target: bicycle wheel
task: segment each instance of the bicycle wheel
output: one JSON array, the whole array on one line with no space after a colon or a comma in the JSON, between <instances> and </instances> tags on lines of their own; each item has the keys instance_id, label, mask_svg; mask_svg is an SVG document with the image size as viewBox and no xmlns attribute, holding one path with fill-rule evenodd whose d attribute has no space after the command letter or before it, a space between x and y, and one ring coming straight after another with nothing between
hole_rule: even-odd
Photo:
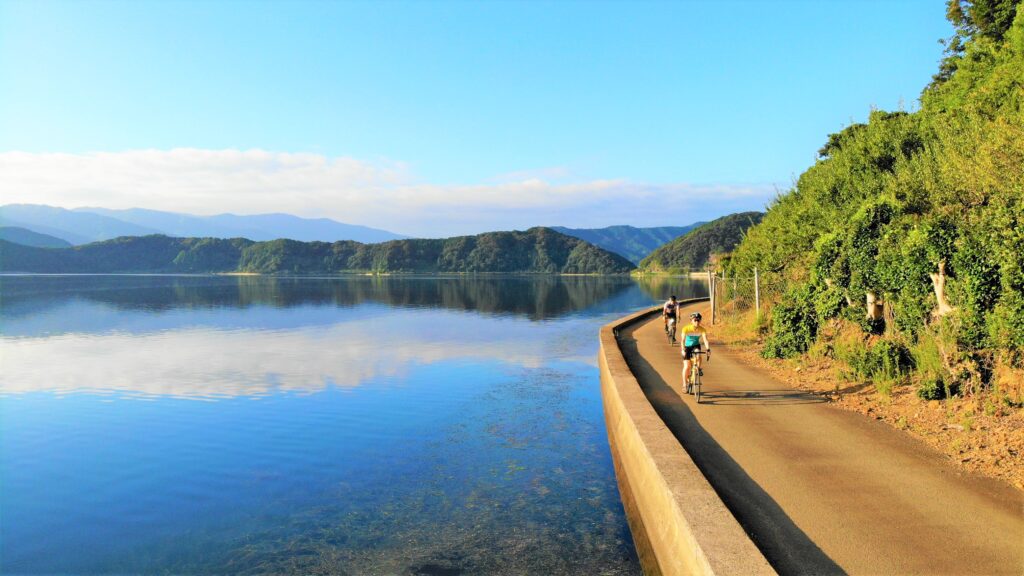
<instances>
[{"instance_id":1,"label":"bicycle wheel","mask_svg":"<svg viewBox=\"0 0 1024 576\"><path fill-rule=\"evenodd\" d=\"M701 399L701 386L702 384L699 369L698 370L697 375L695 379L695 391L696 403L700 405Z\"/></svg>"}]
</instances>

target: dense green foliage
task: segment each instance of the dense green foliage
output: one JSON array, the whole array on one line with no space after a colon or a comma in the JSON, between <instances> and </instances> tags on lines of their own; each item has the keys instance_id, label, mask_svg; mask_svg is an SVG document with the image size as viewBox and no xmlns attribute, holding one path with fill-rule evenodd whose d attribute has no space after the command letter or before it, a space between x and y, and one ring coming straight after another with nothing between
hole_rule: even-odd
<instances>
[{"instance_id":1,"label":"dense green foliage","mask_svg":"<svg viewBox=\"0 0 1024 576\"><path fill-rule=\"evenodd\" d=\"M575 229L560 227L551 227L555 231L581 239L611 252L624 256L635 264L639 264L642 260L658 248L674 239L679 237L704 224L700 222L688 226L680 227L667 227L637 228L630 226L614 226L598 229Z\"/></svg>"},{"instance_id":2,"label":"dense green foliage","mask_svg":"<svg viewBox=\"0 0 1024 576\"><path fill-rule=\"evenodd\" d=\"M515 272L577 274L612 274L629 272L634 266L624 258L577 239L543 228L534 228L524 232L499 232L445 239L396 240L375 244L341 241L333 243L284 240L257 242L244 239L174 238L164 236L126 237L64 249L41 249L0 241L0 270L12 272L84 273L129 272L244 272L274 274L326 274L350 272L415 273Z\"/></svg>"},{"instance_id":3,"label":"dense green foliage","mask_svg":"<svg viewBox=\"0 0 1024 576\"><path fill-rule=\"evenodd\" d=\"M36 232L22 227L12 226L0 226L0 239L27 246L31 246L45 248L59 248L70 247L71 243L59 238L49 235Z\"/></svg>"},{"instance_id":4,"label":"dense green foliage","mask_svg":"<svg viewBox=\"0 0 1024 576\"><path fill-rule=\"evenodd\" d=\"M766 357L787 357L806 352L814 340L818 329L816 309L811 291L807 285L800 285L789 292L784 300L777 305L772 316L772 329L763 352Z\"/></svg>"},{"instance_id":5,"label":"dense green foliage","mask_svg":"<svg viewBox=\"0 0 1024 576\"><path fill-rule=\"evenodd\" d=\"M925 377L918 366L921 396L937 397L961 384L986 387L995 362L1021 366L1024 347L1024 13L1018 0L952 1L948 4L950 17L957 29L941 71L921 96L921 109L915 113L872 111L867 124L855 124L828 138L816 163L798 178L795 188L775 201L760 224L750 229L729 260L729 275L748 275L757 266L767 284L790 286L774 308L766 355L788 357L807 350L825 323L845 316L882 335L887 342L907 342L911 351L900 358L917 357L917 348L929 348L929 358L939 357ZM868 294L884 302L882 318L866 322ZM882 368L866 372L891 372L887 364L908 365L889 358L896 344L886 344ZM950 308L941 307L937 294L942 287ZM943 343L932 351L936 337Z\"/></svg>"},{"instance_id":6,"label":"dense green foliage","mask_svg":"<svg viewBox=\"0 0 1024 576\"><path fill-rule=\"evenodd\" d=\"M653 252L640 263L640 270L647 272L665 272L678 273L702 269L712 255L726 253L732 250L742 239L747 229L761 220L764 214L759 212L745 212L726 216L700 226L686 234L662 246Z\"/></svg>"}]
</instances>

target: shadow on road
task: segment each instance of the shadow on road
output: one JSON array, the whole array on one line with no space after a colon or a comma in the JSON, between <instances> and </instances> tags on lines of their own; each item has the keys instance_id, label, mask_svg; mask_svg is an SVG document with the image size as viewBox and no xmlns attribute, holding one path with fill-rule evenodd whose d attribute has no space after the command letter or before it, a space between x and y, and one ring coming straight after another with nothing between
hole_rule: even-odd
<instances>
[{"instance_id":1,"label":"shadow on road","mask_svg":"<svg viewBox=\"0 0 1024 576\"><path fill-rule=\"evenodd\" d=\"M827 398L812 393L787 390L743 390L719 391L711 390L705 385L702 389L701 400L702 404L723 405L782 405L827 403Z\"/></svg>"},{"instance_id":2,"label":"shadow on road","mask_svg":"<svg viewBox=\"0 0 1024 576\"><path fill-rule=\"evenodd\" d=\"M687 452L740 524L779 574L845 574L843 570L816 545L785 513L781 508L700 425L688 407L682 402L677 393L638 352L636 340L629 334L623 334L619 339L620 347L630 368L656 411ZM713 393L708 402L778 402L783 403L812 401L819 402L824 401L812 395L787 391L755 391L728 392ZM760 394L763 396L746 398L746 394Z\"/></svg>"}]
</instances>

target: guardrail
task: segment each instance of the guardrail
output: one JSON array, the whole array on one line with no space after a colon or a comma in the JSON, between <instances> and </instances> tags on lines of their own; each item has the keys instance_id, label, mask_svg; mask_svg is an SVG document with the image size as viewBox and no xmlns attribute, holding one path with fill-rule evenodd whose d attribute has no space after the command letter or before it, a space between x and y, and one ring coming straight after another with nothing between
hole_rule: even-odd
<instances>
[{"instance_id":1,"label":"guardrail","mask_svg":"<svg viewBox=\"0 0 1024 576\"><path fill-rule=\"evenodd\" d=\"M600 332L599 364L606 424L620 491L643 570L647 574L751 575L776 573L740 526L675 437L654 410L629 367L619 347L619 331L661 312L659 307L625 317L603 327ZM702 298L682 301L683 304L708 300Z\"/></svg>"}]
</instances>

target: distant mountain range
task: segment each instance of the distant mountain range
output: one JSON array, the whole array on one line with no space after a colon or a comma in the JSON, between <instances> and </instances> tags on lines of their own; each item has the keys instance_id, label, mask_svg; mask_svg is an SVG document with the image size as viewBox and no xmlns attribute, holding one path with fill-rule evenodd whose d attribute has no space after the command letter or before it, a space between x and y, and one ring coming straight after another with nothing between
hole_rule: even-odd
<instances>
[{"instance_id":1,"label":"distant mountain range","mask_svg":"<svg viewBox=\"0 0 1024 576\"><path fill-rule=\"evenodd\" d=\"M71 210L43 205L21 204L0 205L0 226L21 228L61 239L75 245L79 245L126 236L142 236L160 234L175 237L243 238L256 241L262 241L285 238L301 241L325 241L352 240L365 243L372 243L405 238L401 235L386 231L362 226L346 224L325 218L309 219L286 214L267 214L244 216L229 214L207 216L139 209L114 210L102 208L79 208Z\"/></svg>"},{"instance_id":2,"label":"distant mountain range","mask_svg":"<svg viewBox=\"0 0 1024 576\"><path fill-rule=\"evenodd\" d=\"M43 248L64 248L72 246L72 244L62 239L23 228L14 226L0 226L0 239L27 246Z\"/></svg>"},{"instance_id":3,"label":"distant mountain range","mask_svg":"<svg viewBox=\"0 0 1024 576\"><path fill-rule=\"evenodd\" d=\"M332 274L358 272L391 273L476 273L619 274L631 271L634 265L624 258L579 239L544 228L533 228L524 232L498 232L444 239L405 239L369 244L352 241L322 242L302 242L282 239L260 242L244 239L176 238L160 235L125 237L66 248L35 248L0 239L0 272L72 273L211 273L242 272L273 274Z\"/></svg>"},{"instance_id":4,"label":"distant mountain range","mask_svg":"<svg viewBox=\"0 0 1024 576\"><path fill-rule=\"evenodd\" d=\"M698 222L688 226L678 227L662 227L640 228L625 225L613 226L597 229L575 229L555 226L550 228L561 233L581 239L625 257L636 265L657 248L705 223Z\"/></svg>"},{"instance_id":5,"label":"distant mountain range","mask_svg":"<svg viewBox=\"0 0 1024 576\"><path fill-rule=\"evenodd\" d=\"M311 219L280 213L244 216L229 214L206 216L134 208L117 210L97 207L69 209L34 204L11 204L0 207L0 228L18 229L24 232L10 232L2 238L19 244L42 247L59 247L62 241L76 246L127 236L163 235L180 238L243 238L259 242L278 239L288 239L302 242L350 240L368 244L408 238L399 234L363 226L346 224L325 218ZM597 229L549 228L560 233L583 240L624 257L635 265L657 248L703 224L699 222L688 226L639 228L623 225ZM26 232L39 234L52 238L57 241L28 236Z\"/></svg>"}]
</instances>

